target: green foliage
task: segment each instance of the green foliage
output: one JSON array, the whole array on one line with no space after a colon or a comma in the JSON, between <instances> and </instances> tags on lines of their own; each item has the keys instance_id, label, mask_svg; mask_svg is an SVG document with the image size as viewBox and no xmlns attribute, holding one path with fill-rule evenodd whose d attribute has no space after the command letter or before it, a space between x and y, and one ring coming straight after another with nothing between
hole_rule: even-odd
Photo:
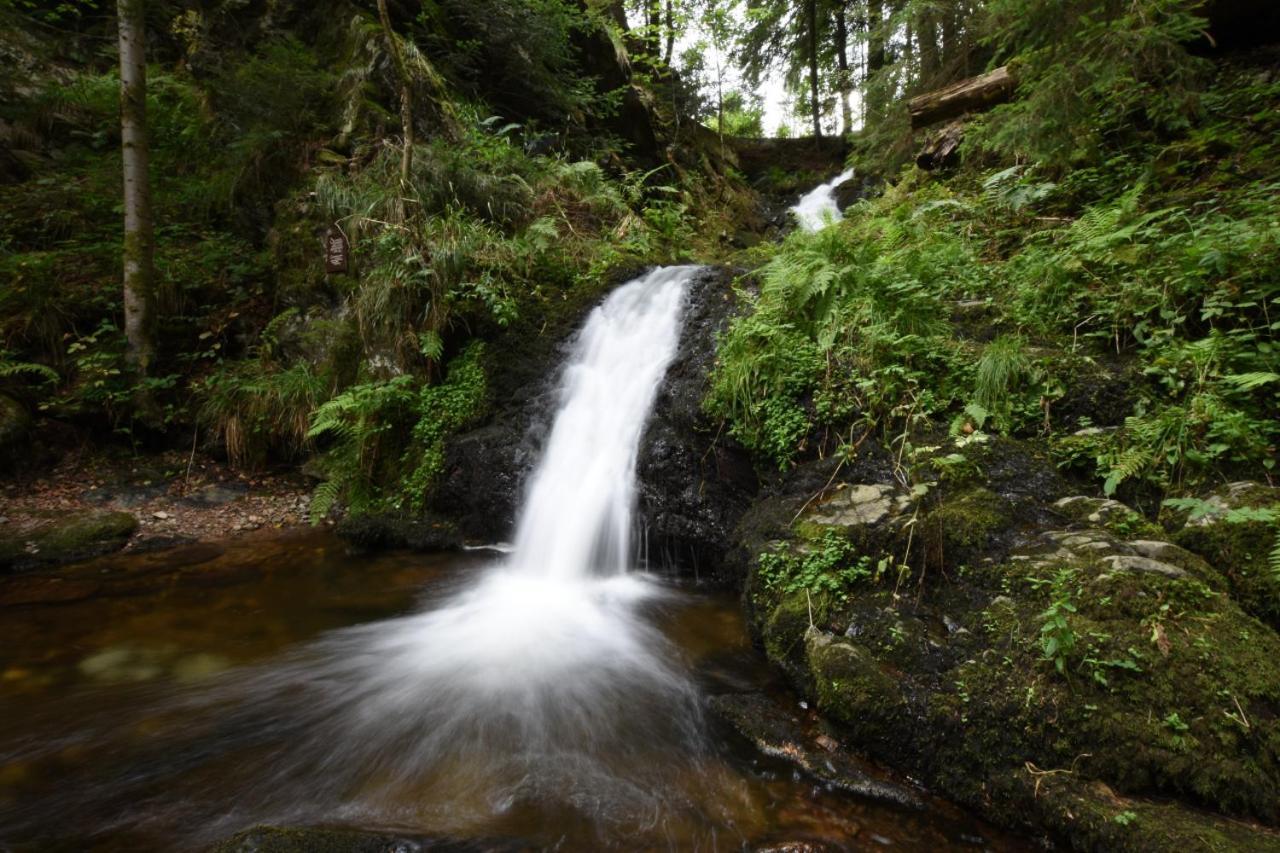
<instances>
[{"instance_id":1,"label":"green foliage","mask_svg":"<svg viewBox=\"0 0 1280 853\"><path fill-rule=\"evenodd\" d=\"M330 385L309 362L302 360L283 368L265 358L223 364L204 380L198 391L202 399L198 419L219 436L232 463L240 467L255 468L261 466L273 450L287 459L310 447L310 423L313 410L330 394Z\"/></svg>"},{"instance_id":2,"label":"green foliage","mask_svg":"<svg viewBox=\"0 0 1280 853\"><path fill-rule=\"evenodd\" d=\"M1077 636L1068 618L1078 611L1073 599L1075 592L1075 572L1069 569L1063 569L1048 583L1050 590L1050 605L1039 615L1040 623L1039 636L1042 658L1046 661L1051 662L1058 673L1065 676L1077 646Z\"/></svg>"},{"instance_id":3,"label":"green foliage","mask_svg":"<svg viewBox=\"0 0 1280 853\"><path fill-rule=\"evenodd\" d=\"M324 438L331 442L322 462L327 479L315 491L311 507L312 522L320 522L340 500L355 513L384 509L421 509L442 468L445 440L483 414L487 401L487 385L482 364L483 346L476 341L450 363L445 380L439 385L424 384L410 375L399 375L385 381L352 385L315 410L306 436L311 439Z\"/></svg>"},{"instance_id":4,"label":"green foliage","mask_svg":"<svg viewBox=\"0 0 1280 853\"><path fill-rule=\"evenodd\" d=\"M1207 63L1192 56L1186 48L1204 32L1203 5L1195 0L1135 0L1126 3L1103 0L990 0L986 5L985 38L996 53L994 63L1011 62L1019 82L1019 97L988 116L980 144L1005 156L1025 157L1054 166L1092 163L1106 148L1185 130L1197 112Z\"/></svg>"},{"instance_id":5,"label":"green foliage","mask_svg":"<svg viewBox=\"0 0 1280 853\"><path fill-rule=\"evenodd\" d=\"M756 575L767 592L783 594L801 592L828 594L837 600L845 601L857 585L879 576L886 567L883 560L876 566L868 555L858 555L852 544L835 531L827 531L820 539L807 548L798 552L788 549L760 554Z\"/></svg>"}]
</instances>

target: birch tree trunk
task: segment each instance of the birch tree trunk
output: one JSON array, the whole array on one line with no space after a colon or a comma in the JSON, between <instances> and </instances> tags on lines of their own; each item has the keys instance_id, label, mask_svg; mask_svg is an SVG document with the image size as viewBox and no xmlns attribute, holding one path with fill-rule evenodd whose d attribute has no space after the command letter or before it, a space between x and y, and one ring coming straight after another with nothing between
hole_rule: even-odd
<instances>
[{"instance_id":1,"label":"birch tree trunk","mask_svg":"<svg viewBox=\"0 0 1280 853\"><path fill-rule=\"evenodd\" d=\"M124 329L127 341L126 360L140 375L147 376L154 358L154 276L153 269L154 235L150 196L146 103L145 23L143 0L117 0L118 25L124 220L123 265Z\"/></svg>"}]
</instances>

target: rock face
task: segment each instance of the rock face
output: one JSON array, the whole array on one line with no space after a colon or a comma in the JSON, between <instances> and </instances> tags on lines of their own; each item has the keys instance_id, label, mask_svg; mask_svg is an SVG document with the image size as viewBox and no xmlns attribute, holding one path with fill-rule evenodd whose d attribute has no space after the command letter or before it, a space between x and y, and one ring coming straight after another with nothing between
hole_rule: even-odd
<instances>
[{"instance_id":1,"label":"rock face","mask_svg":"<svg viewBox=\"0 0 1280 853\"><path fill-rule=\"evenodd\" d=\"M730 547L731 533L759 488L749 457L737 444L720 435L702 413L701 405L707 391L709 373L714 362L718 334L725 329L733 310L730 272L708 267L692 280L679 349L656 401L653 415L642 438L638 460L639 506L651 556L681 569L690 569L717 582L726 580L723 557Z\"/></svg>"},{"instance_id":2,"label":"rock face","mask_svg":"<svg viewBox=\"0 0 1280 853\"><path fill-rule=\"evenodd\" d=\"M124 512L92 511L69 517L57 517L33 529L22 532L3 532L6 538L0 539L0 570L18 571L44 566L61 564L103 555L121 549L139 525L134 515Z\"/></svg>"},{"instance_id":3,"label":"rock face","mask_svg":"<svg viewBox=\"0 0 1280 853\"><path fill-rule=\"evenodd\" d=\"M739 447L721 437L700 412L718 336L732 312L730 273L707 267L692 280L679 350L656 401L654 412L642 439L638 463L640 486L639 505L651 558L714 580L724 579L723 556L730 547L732 530L757 490L753 466ZM433 499L433 508L441 515L455 520L462 536L493 542L511 536L525 480L535 464L554 415L560 367L567 355L573 332L591 305L585 302L548 334L541 348L523 348L501 356L504 362L490 373L503 385L494 389L494 399L509 401L483 425L454 439L447 448L444 478ZM618 285L641 271L627 271L612 282Z\"/></svg>"},{"instance_id":4,"label":"rock face","mask_svg":"<svg viewBox=\"0 0 1280 853\"><path fill-rule=\"evenodd\" d=\"M1200 837L1211 849L1280 850L1280 716L1280 637L1249 614L1265 617L1253 562L1274 540L1274 522L1248 528L1258 513L1231 514L1231 507L1274 505L1275 492L1236 484L1209 495L1209 512L1173 520L1175 538L1119 501L1069 493L1049 461L1018 441L946 439L896 469L874 454L841 468L817 462L799 468L748 509L734 535L738 564L746 574L744 599L753 635L834 728L838 739L1004 824L1049 831L1080 849L1163 850Z\"/></svg>"},{"instance_id":5,"label":"rock face","mask_svg":"<svg viewBox=\"0 0 1280 853\"><path fill-rule=\"evenodd\" d=\"M17 460L20 449L27 441L31 428L31 418L25 407L18 401L8 395L0 394L0 461L0 469L8 468Z\"/></svg>"}]
</instances>

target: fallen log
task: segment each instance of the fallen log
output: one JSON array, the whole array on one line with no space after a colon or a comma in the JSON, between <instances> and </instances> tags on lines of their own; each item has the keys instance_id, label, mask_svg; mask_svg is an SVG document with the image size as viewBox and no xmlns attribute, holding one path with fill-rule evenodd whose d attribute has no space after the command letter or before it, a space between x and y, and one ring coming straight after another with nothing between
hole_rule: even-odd
<instances>
[{"instance_id":1,"label":"fallen log","mask_svg":"<svg viewBox=\"0 0 1280 853\"><path fill-rule=\"evenodd\" d=\"M985 110L1010 98L1015 88L1015 82L1006 65L979 76L965 79L946 87L911 98L908 103L911 128L917 129L970 112Z\"/></svg>"},{"instance_id":2,"label":"fallen log","mask_svg":"<svg viewBox=\"0 0 1280 853\"><path fill-rule=\"evenodd\" d=\"M916 158L916 163L919 168L929 171L951 165L958 157L958 150L964 135L964 122L956 119L937 132L930 134L923 148Z\"/></svg>"}]
</instances>

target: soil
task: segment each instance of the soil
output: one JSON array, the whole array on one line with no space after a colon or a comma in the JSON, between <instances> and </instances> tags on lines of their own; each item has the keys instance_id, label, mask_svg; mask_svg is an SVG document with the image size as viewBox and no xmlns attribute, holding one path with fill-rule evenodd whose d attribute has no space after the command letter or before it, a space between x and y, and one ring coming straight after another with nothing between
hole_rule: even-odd
<instances>
[{"instance_id":1,"label":"soil","mask_svg":"<svg viewBox=\"0 0 1280 853\"><path fill-rule=\"evenodd\" d=\"M117 510L133 514L139 526L122 550L144 550L195 541L232 538L260 529L282 529L306 524L313 481L291 469L248 474L237 472L214 458L175 451L143 456L97 451L70 453L40 474L12 479L0 486L0 537L15 538L54 519L97 510Z\"/></svg>"}]
</instances>

